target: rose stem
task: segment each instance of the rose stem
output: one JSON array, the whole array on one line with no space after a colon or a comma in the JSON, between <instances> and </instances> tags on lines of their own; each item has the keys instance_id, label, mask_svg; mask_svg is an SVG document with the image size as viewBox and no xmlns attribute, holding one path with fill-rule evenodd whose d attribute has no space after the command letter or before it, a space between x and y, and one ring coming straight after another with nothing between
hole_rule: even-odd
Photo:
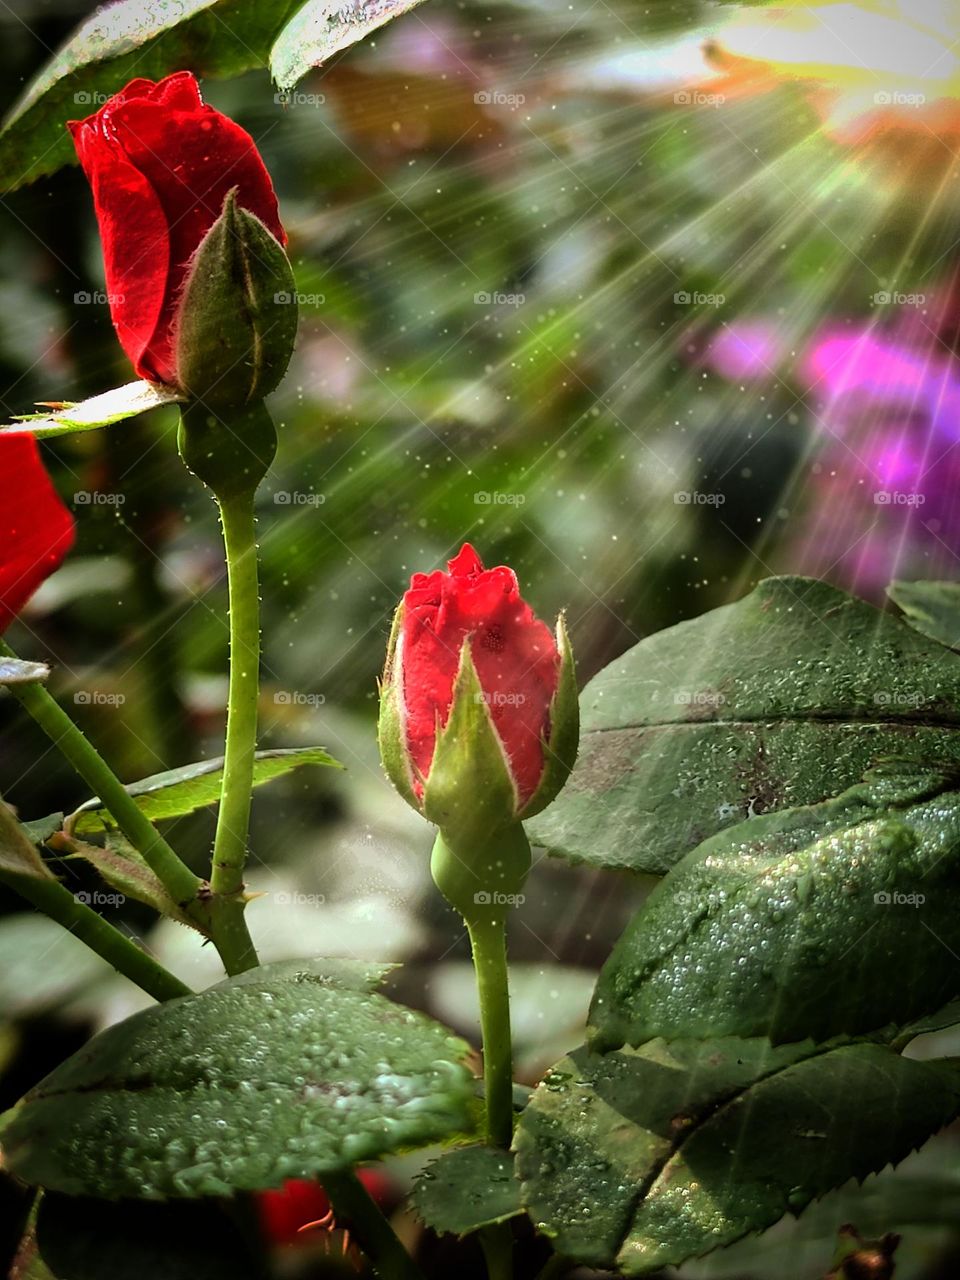
<instances>
[{"instance_id":1,"label":"rose stem","mask_svg":"<svg viewBox=\"0 0 960 1280\"><path fill-rule=\"evenodd\" d=\"M176 903L202 920L197 897L202 881L188 868L137 805L126 789L94 747L47 690L39 683L8 686L9 690L67 759L111 814L126 837L143 857ZM10 658L17 657L4 641L0 639L0 655Z\"/></svg>"},{"instance_id":2,"label":"rose stem","mask_svg":"<svg viewBox=\"0 0 960 1280\"><path fill-rule=\"evenodd\" d=\"M257 966L258 957L246 924L243 873L246 858L257 740L260 648L260 603L253 489L218 496L228 575L230 639L230 670L223 780L213 855L211 886L214 896L214 939L230 975Z\"/></svg>"},{"instance_id":3,"label":"rose stem","mask_svg":"<svg viewBox=\"0 0 960 1280\"><path fill-rule=\"evenodd\" d=\"M481 1019L485 1094L487 1140L492 1145L510 1149L513 1132L513 1091L511 1033L506 950L506 923L504 918L492 918L467 922L477 981Z\"/></svg>"},{"instance_id":4,"label":"rose stem","mask_svg":"<svg viewBox=\"0 0 960 1280\"><path fill-rule=\"evenodd\" d=\"M422 1272L403 1246L390 1224L359 1178L351 1170L333 1175L324 1173L321 1183L328 1195L337 1220L347 1222L355 1234L375 1273L385 1280L423 1280Z\"/></svg>"},{"instance_id":5,"label":"rose stem","mask_svg":"<svg viewBox=\"0 0 960 1280\"><path fill-rule=\"evenodd\" d=\"M3 872L0 879L41 911L78 938L122 974L158 1001L194 994L189 988L130 939L88 906L82 903L57 879Z\"/></svg>"},{"instance_id":6,"label":"rose stem","mask_svg":"<svg viewBox=\"0 0 960 1280\"><path fill-rule=\"evenodd\" d=\"M504 918L490 918L468 923L478 990L481 1020L485 1095L486 1134L489 1144L509 1150L513 1134L513 1082L511 1033L506 944L506 922ZM490 1280L509 1280L512 1275L513 1233L509 1222L483 1228L480 1238Z\"/></svg>"}]
</instances>

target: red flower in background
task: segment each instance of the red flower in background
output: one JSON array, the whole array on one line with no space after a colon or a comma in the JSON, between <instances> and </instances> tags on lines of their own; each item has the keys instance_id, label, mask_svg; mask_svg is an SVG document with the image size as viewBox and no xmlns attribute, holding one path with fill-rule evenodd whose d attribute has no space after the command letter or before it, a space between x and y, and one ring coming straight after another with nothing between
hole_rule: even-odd
<instances>
[{"instance_id":1,"label":"red flower in background","mask_svg":"<svg viewBox=\"0 0 960 1280\"><path fill-rule=\"evenodd\" d=\"M80 161L92 187L103 246L107 289L113 322L122 346L143 379L179 386L174 354L179 298L192 256L222 211L228 193L236 188L238 206L254 214L283 245L286 241L271 180L251 137L235 123L203 102L193 73L178 72L157 83L144 79L133 80L91 117L69 125Z\"/></svg>"},{"instance_id":2,"label":"red flower in background","mask_svg":"<svg viewBox=\"0 0 960 1280\"><path fill-rule=\"evenodd\" d=\"M533 796L545 771L544 743L549 736L551 704L558 687L561 659L555 636L521 597L515 572L505 566L485 570L475 550L467 543L444 571L415 574L404 597L395 664L408 754L413 767L413 786L418 798L423 796L423 779L429 775L438 733L449 718L462 649L467 642L487 707L508 761L517 792L519 809Z\"/></svg>"},{"instance_id":3,"label":"red flower in background","mask_svg":"<svg viewBox=\"0 0 960 1280\"><path fill-rule=\"evenodd\" d=\"M35 439L27 433L0 434L0 633L4 630L44 580L59 567L74 542L74 522L70 513L60 500L42 464Z\"/></svg>"},{"instance_id":4,"label":"red flower in background","mask_svg":"<svg viewBox=\"0 0 960 1280\"><path fill-rule=\"evenodd\" d=\"M274 1246L285 1246L310 1242L313 1232L302 1228L321 1226L329 1230L335 1227L328 1195L319 1181L293 1179L285 1182L281 1188L259 1193L256 1198L261 1229L266 1240ZM381 1169L370 1168L357 1170L357 1176L376 1203L383 1209L396 1200L397 1191L391 1179Z\"/></svg>"}]
</instances>

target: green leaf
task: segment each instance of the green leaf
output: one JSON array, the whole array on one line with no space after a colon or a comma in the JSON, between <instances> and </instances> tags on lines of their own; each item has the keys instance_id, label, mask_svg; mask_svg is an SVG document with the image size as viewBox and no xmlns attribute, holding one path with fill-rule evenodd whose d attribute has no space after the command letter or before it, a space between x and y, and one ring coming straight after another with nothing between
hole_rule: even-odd
<instances>
[{"instance_id":1,"label":"green leaf","mask_svg":"<svg viewBox=\"0 0 960 1280\"><path fill-rule=\"evenodd\" d=\"M122 898L130 898L148 905L160 914L167 916L186 926L203 932L198 922L180 908L138 851L118 831L107 831L105 845L101 847L84 841L68 840L68 847L72 850L67 859L79 858L87 862L96 869L102 878ZM91 905L98 906L95 900Z\"/></svg>"},{"instance_id":2,"label":"green leaf","mask_svg":"<svg viewBox=\"0 0 960 1280\"><path fill-rule=\"evenodd\" d=\"M214 1203L116 1203L44 1193L36 1222L36 1242L41 1257L56 1276L72 1280L178 1280L267 1280L267 1274L225 1209Z\"/></svg>"},{"instance_id":3,"label":"green leaf","mask_svg":"<svg viewBox=\"0 0 960 1280\"><path fill-rule=\"evenodd\" d=\"M128 785L126 789L136 800L139 808L154 822L182 816L219 801L222 776L223 758L215 758L157 774ZM316 747L289 749L276 749L258 752L254 772L254 786L260 786L302 766L313 765L342 768L324 749ZM93 834L114 823L109 813L97 797L83 805L65 821L65 829L72 835Z\"/></svg>"},{"instance_id":4,"label":"green leaf","mask_svg":"<svg viewBox=\"0 0 960 1280\"><path fill-rule=\"evenodd\" d=\"M50 670L45 664L32 662L14 658L0 656L0 686L7 686L43 682L49 678Z\"/></svg>"},{"instance_id":5,"label":"green leaf","mask_svg":"<svg viewBox=\"0 0 960 1280\"><path fill-rule=\"evenodd\" d=\"M888 596L904 613L908 622L923 634L954 649L960 648L960 584L949 582L912 582L894 581L887 589Z\"/></svg>"},{"instance_id":6,"label":"green leaf","mask_svg":"<svg viewBox=\"0 0 960 1280\"><path fill-rule=\"evenodd\" d=\"M21 415L15 424L0 431L29 432L39 439L101 428L161 406L181 401L184 397L171 387L142 381L128 384L75 404L65 404L52 412L44 414ZM0 154L2 154L2 135L0 135Z\"/></svg>"},{"instance_id":7,"label":"green leaf","mask_svg":"<svg viewBox=\"0 0 960 1280\"><path fill-rule=\"evenodd\" d=\"M112 967L60 925L45 916L28 911L7 916L0 920L0 1021L36 1016L61 1006L81 992L91 990L96 982L114 976Z\"/></svg>"},{"instance_id":8,"label":"green leaf","mask_svg":"<svg viewBox=\"0 0 960 1280\"><path fill-rule=\"evenodd\" d=\"M87 116L134 77L158 79L175 70L191 69L201 76L231 76L266 64L271 44L301 0L120 0L96 10L79 28L30 85L5 120L0 137L0 171L5 175L4 190L9 191L74 162L73 144L65 128L66 121Z\"/></svg>"},{"instance_id":9,"label":"green leaf","mask_svg":"<svg viewBox=\"0 0 960 1280\"><path fill-rule=\"evenodd\" d=\"M39 819L22 822L21 827L28 836L32 843L38 846L44 844L56 833L61 830L65 816L61 813L54 813Z\"/></svg>"},{"instance_id":10,"label":"green leaf","mask_svg":"<svg viewBox=\"0 0 960 1280\"><path fill-rule=\"evenodd\" d=\"M637 1044L654 1037L769 1036L776 1042L870 1032L891 1023L902 1024L934 1011L960 992L960 922L955 903L960 870L960 795L942 777L902 774L892 765L830 802L762 816L712 837L680 861L647 898L614 949L598 981L590 1018L598 1047Z\"/></svg>"},{"instance_id":11,"label":"green leaf","mask_svg":"<svg viewBox=\"0 0 960 1280\"><path fill-rule=\"evenodd\" d=\"M749 597L645 639L593 679L583 693L580 755L572 776L555 803L527 824L531 840L575 861L660 875L703 839L756 813L821 801L856 783L877 760L893 756L960 764L960 657L898 620L824 583L791 577L766 580Z\"/></svg>"},{"instance_id":12,"label":"green leaf","mask_svg":"<svg viewBox=\"0 0 960 1280\"><path fill-rule=\"evenodd\" d=\"M315 958L277 961L245 972L216 984L211 991L247 985L261 986L264 981L311 982L319 985L366 993L375 991L398 966L392 963L367 961L348 958Z\"/></svg>"},{"instance_id":13,"label":"green leaf","mask_svg":"<svg viewBox=\"0 0 960 1280\"><path fill-rule=\"evenodd\" d=\"M365 38L379 27L417 6L423 0L353 0L345 5L342 0L307 0L281 33L270 52L270 65L273 76L281 90L289 90L312 68L321 65L334 54Z\"/></svg>"},{"instance_id":14,"label":"green leaf","mask_svg":"<svg viewBox=\"0 0 960 1280\"><path fill-rule=\"evenodd\" d=\"M32 838L19 823L10 809L0 796L0 874L10 874L42 879L53 879L52 874L41 859Z\"/></svg>"},{"instance_id":15,"label":"green leaf","mask_svg":"<svg viewBox=\"0 0 960 1280\"><path fill-rule=\"evenodd\" d=\"M639 1275L698 1256L773 1224L788 1211L797 1212L829 1189L899 1161L960 1111L960 1065L954 1061L920 1062L902 1058L887 1046L869 1043L816 1046L809 1042L772 1048L766 1040L652 1041L642 1048L598 1056L583 1048L561 1061L544 1079L522 1116L515 1144L523 1200L537 1227L553 1238L557 1251L577 1261L602 1265L616 1261L626 1275Z\"/></svg>"},{"instance_id":16,"label":"green leaf","mask_svg":"<svg viewBox=\"0 0 960 1280\"><path fill-rule=\"evenodd\" d=\"M413 1208L426 1225L438 1232L464 1236L483 1227L503 1222L523 1212L520 1196L520 1184L515 1177L513 1156L505 1151L477 1144L445 1152L425 1168L417 1180L412 1197Z\"/></svg>"},{"instance_id":17,"label":"green leaf","mask_svg":"<svg viewBox=\"0 0 960 1280\"><path fill-rule=\"evenodd\" d=\"M467 1046L436 1023L377 994L347 988L301 962L295 973L254 975L148 1009L100 1034L26 1095L0 1134L6 1168L28 1182L68 1194L104 1198L192 1198L277 1187L286 1179L315 1177L396 1151L445 1139L468 1126L473 1081L464 1063Z\"/></svg>"}]
</instances>

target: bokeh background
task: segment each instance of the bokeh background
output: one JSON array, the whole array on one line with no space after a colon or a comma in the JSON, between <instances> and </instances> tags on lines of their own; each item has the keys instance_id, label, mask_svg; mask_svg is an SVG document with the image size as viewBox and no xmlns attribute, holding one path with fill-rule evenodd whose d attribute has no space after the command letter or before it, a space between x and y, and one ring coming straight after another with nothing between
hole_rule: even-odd
<instances>
[{"instance_id":1,"label":"bokeh background","mask_svg":"<svg viewBox=\"0 0 960 1280\"><path fill-rule=\"evenodd\" d=\"M262 745L325 745L348 770L308 770L257 794L253 834L251 927L265 957L344 953L405 962L392 990L477 1039L467 940L428 882L429 830L391 792L380 774L375 743L376 686L393 608L412 571L437 567L469 538L489 563L510 562L541 616L567 611L582 682L643 636L737 597L770 573L816 574L880 603L891 577L955 578L960 537L960 284L960 17L955 0L877 0L779 8L682 0L517 0L483 3L432 0L279 96L265 72L203 86L208 100L252 131L275 178L296 270L301 314L298 352L272 407L281 428L281 453L259 496L265 633ZM225 696L226 594L215 508L175 453L176 414L164 411L105 431L65 438L44 451L79 524L78 549L9 635L19 653L54 663L54 689L126 780L220 752ZM0 404L5 416L103 391L132 377L110 325L90 192L74 168L0 201ZM578 1038L594 977L642 890L628 881L539 859L512 931L519 1064L530 1082ZM136 1008L139 999L57 931L0 894L0 1111L95 1028ZM959 1183L949 1136L858 1202L858 1224L911 1222L898 1275L948 1275ZM28 819L87 799L82 786L9 699L0 699L0 787ZM834 1197L802 1220L684 1274L757 1275L823 1275L837 1226L853 1213ZM14 0L0 7L0 95L7 106L90 8L70 0ZM102 905L194 984L216 980L216 958L133 903ZM213 821L204 813L176 824L170 836L202 867ZM78 891L95 892L93 879L68 869Z\"/></svg>"}]
</instances>

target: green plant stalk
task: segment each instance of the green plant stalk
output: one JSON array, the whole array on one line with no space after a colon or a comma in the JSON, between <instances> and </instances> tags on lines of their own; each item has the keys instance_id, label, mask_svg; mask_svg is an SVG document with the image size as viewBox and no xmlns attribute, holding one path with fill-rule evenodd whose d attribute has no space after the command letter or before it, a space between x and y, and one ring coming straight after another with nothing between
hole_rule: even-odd
<instances>
[{"instance_id":1,"label":"green plant stalk","mask_svg":"<svg viewBox=\"0 0 960 1280\"><path fill-rule=\"evenodd\" d=\"M486 1116L486 1134L489 1144L509 1149L513 1134L513 1093L511 1031L506 944L506 921L502 918L467 921L476 975L481 1019Z\"/></svg>"},{"instance_id":2,"label":"green plant stalk","mask_svg":"<svg viewBox=\"0 0 960 1280\"><path fill-rule=\"evenodd\" d=\"M513 1235L509 1222L493 1225L482 1229L478 1234L486 1265L489 1280L511 1280L513 1273Z\"/></svg>"},{"instance_id":3,"label":"green plant stalk","mask_svg":"<svg viewBox=\"0 0 960 1280\"><path fill-rule=\"evenodd\" d=\"M158 1001L194 994L189 988L131 940L89 907L81 902L57 879L3 872L0 880L83 942L122 974Z\"/></svg>"},{"instance_id":4,"label":"green plant stalk","mask_svg":"<svg viewBox=\"0 0 960 1280\"><path fill-rule=\"evenodd\" d=\"M257 966L258 958L245 921L244 868L246 861L257 741L260 649L260 603L253 488L218 497L228 573L230 636L230 672L222 790L214 846L211 879L214 937L230 975Z\"/></svg>"},{"instance_id":5,"label":"green plant stalk","mask_svg":"<svg viewBox=\"0 0 960 1280\"><path fill-rule=\"evenodd\" d=\"M322 1181L339 1224L346 1223L355 1234L375 1273L384 1280L424 1280L422 1272L400 1242L392 1227L362 1183L351 1170L340 1174L323 1176Z\"/></svg>"},{"instance_id":6,"label":"green plant stalk","mask_svg":"<svg viewBox=\"0 0 960 1280\"><path fill-rule=\"evenodd\" d=\"M175 902L202 921L203 913L197 896L203 882L188 868L137 805L126 789L84 734L42 684L10 685L9 690L71 764L109 811L123 833L146 861ZM0 655L15 658L15 653L0 639Z\"/></svg>"}]
</instances>

